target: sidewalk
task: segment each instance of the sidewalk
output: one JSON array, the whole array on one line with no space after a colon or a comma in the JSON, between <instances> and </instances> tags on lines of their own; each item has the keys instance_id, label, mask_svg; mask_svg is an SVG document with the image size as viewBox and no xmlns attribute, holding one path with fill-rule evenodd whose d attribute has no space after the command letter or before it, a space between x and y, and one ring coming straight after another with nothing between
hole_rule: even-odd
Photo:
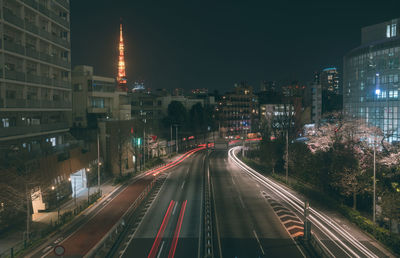
<instances>
[{"instance_id":1,"label":"sidewalk","mask_svg":"<svg viewBox=\"0 0 400 258\"><path fill-rule=\"evenodd\" d=\"M32 215L31 227L30 232L41 232L58 221L59 216L61 217L64 213L73 211L79 205L88 201L88 189L86 188L76 194L76 201L73 197L61 205L59 211L56 209L46 212L37 213ZM0 258L4 256L10 256L11 248L14 248L14 253L23 246L24 238L24 233L26 230L26 225L25 223L17 228L11 229L10 231L0 235ZM104 198L121 186L121 184L113 185L113 179L110 179L99 186L102 194L101 198ZM183 155L182 154L174 154L170 157L166 156L162 157L165 164L169 163ZM90 187L89 193L92 194L98 191L98 186ZM152 169L147 170L138 172L134 177L139 176L145 172ZM86 209L81 212L85 212L89 210L90 206ZM132 171L126 171L129 172L133 172L133 168ZM157 166L151 169L159 167Z\"/></svg>"},{"instance_id":2,"label":"sidewalk","mask_svg":"<svg viewBox=\"0 0 400 258\"><path fill-rule=\"evenodd\" d=\"M58 219L58 215L60 216L66 212L74 211L75 205L75 199L72 198L60 206L59 212L55 209L48 212L44 212L38 213L32 215L31 228L30 232L39 232L47 228L47 227L56 223ZM10 255L10 249L19 245L23 245L24 237L24 233L26 230L26 223L17 228L11 230L12 232L0 235L0 258L3 255ZM100 189L102 193L102 199L121 185L112 185L112 180L110 179L101 185ZM76 204L78 206L83 202L87 202L88 198L88 189L86 188L78 193L76 197ZM98 191L98 186L94 187L91 187L89 193L92 194Z\"/></svg>"}]
</instances>

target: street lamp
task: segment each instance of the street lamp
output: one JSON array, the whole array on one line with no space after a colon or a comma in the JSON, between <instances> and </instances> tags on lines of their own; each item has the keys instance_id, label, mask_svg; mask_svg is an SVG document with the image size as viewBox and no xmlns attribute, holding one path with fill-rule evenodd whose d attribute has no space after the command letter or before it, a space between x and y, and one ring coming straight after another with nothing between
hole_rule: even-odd
<instances>
[{"instance_id":1,"label":"street lamp","mask_svg":"<svg viewBox=\"0 0 400 258\"><path fill-rule=\"evenodd\" d=\"M88 191L88 196L87 194L88 198L88 204L89 206L90 198L90 184L89 179L88 172L90 172L90 168L86 168L86 172L87 172L86 176L87 180L86 180Z\"/></svg>"},{"instance_id":2,"label":"street lamp","mask_svg":"<svg viewBox=\"0 0 400 258\"><path fill-rule=\"evenodd\" d=\"M58 194L56 190L55 192L56 199L57 215L57 220L59 223L60 213L60 209L58 199ZM54 191L55 190L55 186L53 186L50 188Z\"/></svg>"}]
</instances>

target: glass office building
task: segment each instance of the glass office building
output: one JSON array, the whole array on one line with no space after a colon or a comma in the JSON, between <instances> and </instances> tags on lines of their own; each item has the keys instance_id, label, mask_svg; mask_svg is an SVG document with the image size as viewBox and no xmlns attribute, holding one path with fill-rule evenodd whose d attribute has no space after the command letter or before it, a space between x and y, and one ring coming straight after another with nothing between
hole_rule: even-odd
<instances>
[{"instance_id":1,"label":"glass office building","mask_svg":"<svg viewBox=\"0 0 400 258\"><path fill-rule=\"evenodd\" d=\"M343 90L343 100L345 113L355 118L360 118L372 125L380 127L389 141L394 142L400 141L399 115L400 113L400 101L399 97L400 91L400 55L399 18L382 23L362 28L362 45L352 50L344 57Z\"/></svg>"}]
</instances>

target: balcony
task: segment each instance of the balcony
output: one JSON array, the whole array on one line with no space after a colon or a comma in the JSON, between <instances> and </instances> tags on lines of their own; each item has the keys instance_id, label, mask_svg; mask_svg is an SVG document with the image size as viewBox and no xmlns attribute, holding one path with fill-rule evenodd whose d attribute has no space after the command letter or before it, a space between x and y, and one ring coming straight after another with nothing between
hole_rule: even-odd
<instances>
[{"instance_id":1,"label":"balcony","mask_svg":"<svg viewBox=\"0 0 400 258\"><path fill-rule=\"evenodd\" d=\"M38 4L39 9L38 7L39 12L40 12L46 15L47 16L49 16L50 10L45 6L41 4Z\"/></svg>"},{"instance_id":2,"label":"balcony","mask_svg":"<svg viewBox=\"0 0 400 258\"><path fill-rule=\"evenodd\" d=\"M35 34L38 34L39 32L39 28L34 24L27 21L25 21L25 28L26 30L31 32Z\"/></svg>"},{"instance_id":3,"label":"balcony","mask_svg":"<svg viewBox=\"0 0 400 258\"><path fill-rule=\"evenodd\" d=\"M32 83L40 84L41 82L41 77L37 75L33 74L27 74L26 77L26 81Z\"/></svg>"},{"instance_id":4,"label":"balcony","mask_svg":"<svg viewBox=\"0 0 400 258\"><path fill-rule=\"evenodd\" d=\"M42 84L48 85L52 86L53 85L52 80L51 78L43 76L42 78L41 76L41 80Z\"/></svg>"},{"instance_id":5,"label":"balcony","mask_svg":"<svg viewBox=\"0 0 400 258\"><path fill-rule=\"evenodd\" d=\"M34 49L30 48L26 48L26 56L37 59L39 59L40 53L38 52Z\"/></svg>"},{"instance_id":6,"label":"balcony","mask_svg":"<svg viewBox=\"0 0 400 258\"><path fill-rule=\"evenodd\" d=\"M55 13L54 12L50 12L50 18L52 19L63 26L67 28L69 28L69 22L61 17Z\"/></svg>"},{"instance_id":7,"label":"balcony","mask_svg":"<svg viewBox=\"0 0 400 258\"><path fill-rule=\"evenodd\" d=\"M69 101L62 101L42 100L36 100L16 99L7 99L6 101L5 108L44 108L48 109L63 108L71 108L73 104Z\"/></svg>"},{"instance_id":8,"label":"balcony","mask_svg":"<svg viewBox=\"0 0 400 258\"><path fill-rule=\"evenodd\" d=\"M39 58L41 60L47 62L52 63L52 56L49 55L49 54L41 52Z\"/></svg>"},{"instance_id":9,"label":"balcony","mask_svg":"<svg viewBox=\"0 0 400 258\"><path fill-rule=\"evenodd\" d=\"M0 137L7 137L20 135L37 133L54 131L57 130L67 129L69 128L68 123L62 122L57 122L59 123L47 124L34 125L26 126L19 126L3 128L0 128Z\"/></svg>"},{"instance_id":10,"label":"balcony","mask_svg":"<svg viewBox=\"0 0 400 258\"><path fill-rule=\"evenodd\" d=\"M25 74L22 72L17 71L13 71L5 70L5 79L21 81L25 81Z\"/></svg>"},{"instance_id":11,"label":"balcony","mask_svg":"<svg viewBox=\"0 0 400 258\"><path fill-rule=\"evenodd\" d=\"M71 87L71 85L69 81L59 80L55 80L54 78L53 83L53 85L56 87L66 88L70 89Z\"/></svg>"},{"instance_id":12,"label":"balcony","mask_svg":"<svg viewBox=\"0 0 400 258\"><path fill-rule=\"evenodd\" d=\"M3 15L5 20L10 23L18 26L22 28L24 28L24 20L15 15L10 9L4 7L3 10Z\"/></svg>"},{"instance_id":13,"label":"balcony","mask_svg":"<svg viewBox=\"0 0 400 258\"><path fill-rule=\"evenodd\" d=\"M39 9L38 8L37 2L36 2L33 0L22 0L24 3L31 7L35 9Z\"/></svg>"},{"instance_id":14,"label":"balcony","mask_svg":"<svg viewBox=\"0 0 400 258\"><path fill-rule=\"evenodd\" d=\"M5 40L4 43L4 49L11 52L17 53L23 55L25 55L25 49L23 45L17 44L13 42L11 42L7 40Z\"/></svg>"},{"instance_id":15,"label":"balcony","mask_svg":"<svg viewBox=\"0 0 400 258\"><path fill-rule=\"evenodd\" d=\"M88 107L88 111L86 112L90 113L103 114L110 113L110 109L105 107L104 108L94 107Z\"/></svg>"},{"instance_id":16,"label":"balcony","mask_svg":"<svg viewBox=\"0 0 400 258\"><path fill-rule=\"evenodd\" d=\"M62 6L67 9L69 9L69 3L65 0L56 0L56 2Z\"/></svg>"}]
</instances>

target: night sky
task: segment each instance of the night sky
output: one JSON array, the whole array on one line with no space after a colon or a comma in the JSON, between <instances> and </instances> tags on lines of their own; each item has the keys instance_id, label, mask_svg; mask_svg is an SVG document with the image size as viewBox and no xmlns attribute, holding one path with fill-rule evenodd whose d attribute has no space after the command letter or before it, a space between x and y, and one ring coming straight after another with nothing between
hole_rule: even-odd
<instances>
[{"instance_id":1,"label":"night sky","mask_svg":"<svg viewBox=\"0 0 400 258\"><path fill-rule=\"evenodd\" d=\"M190 1L169 1L71 0L71 19L72 65L85 64L94 66L95 74L115 77L117 72L119 22L121 17L124 28L128 84L143 79L147 87L156 88L179 88L190 89L203 87L223 92L231 88L235 82L246 81L257 89L262 80L276 80L284 84L295 80L306 82L311 80L313 71L328 67L337 66L341 72L343 55L360 44L361 27L400 17L400 1L336 1Z\"/></svg>"}]
</instances>

